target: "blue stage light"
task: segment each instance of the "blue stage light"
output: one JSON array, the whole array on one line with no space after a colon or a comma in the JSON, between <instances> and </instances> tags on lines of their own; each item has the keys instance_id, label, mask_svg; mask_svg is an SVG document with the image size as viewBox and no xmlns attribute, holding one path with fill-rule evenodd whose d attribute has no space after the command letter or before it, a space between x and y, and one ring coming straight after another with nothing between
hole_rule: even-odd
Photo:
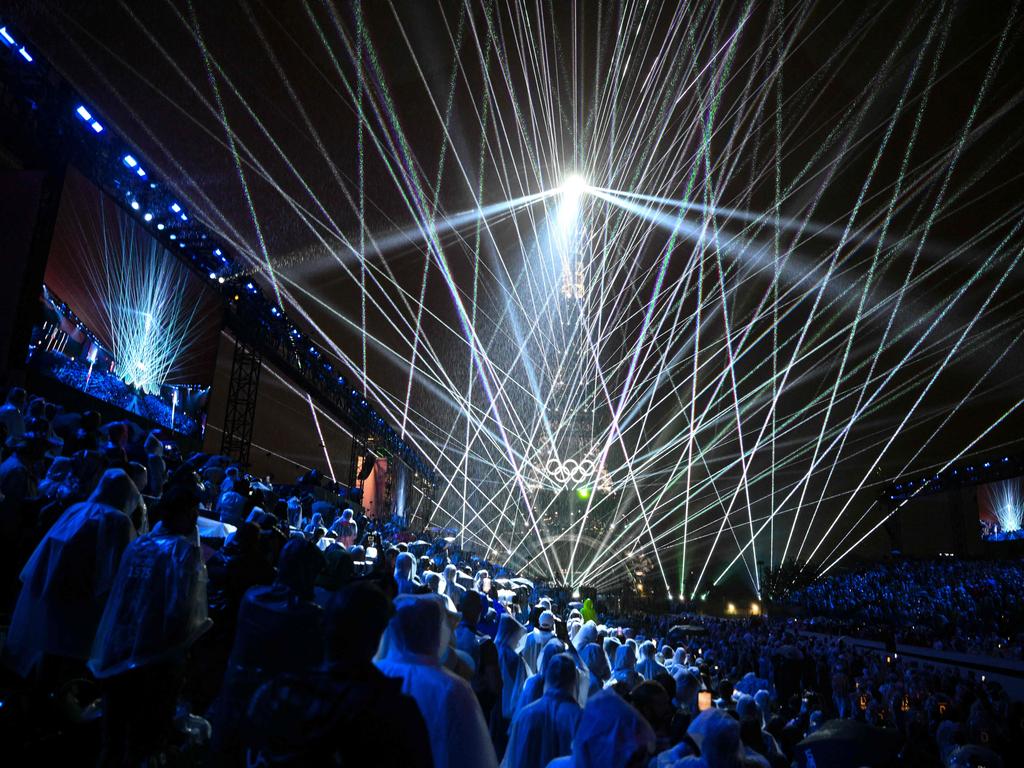
<instances>
[{"instance_id":1,"label":"blue stage light","mask_svg":"<svg viewBox=\"0 0 1024 768\"><path fill-rule=\"evenodd\" d=\"M217 276L215 272L210 272L209 275L209 279L214 280L218 277Z\"/></svg>"},{"instance_id":2,"label":"blue stage light","mask_svg":"<svg viewBox=\"0 0 1024 768\"><path fill-rule=\"evenodd\" d=\"M180 205L176 203L172 203L171 207L170 205L170 210L175 213L180 213L181 209Z\"/></svg>"},{"instance_id":3,"label":"blue stage light","mask_svg":"<svg viewBox=\"0 0 1024 768\"><path fill-rule=\"evenodd\" d=\"M136 170L137 175L142 178L145 178L147 174L146 173L140 166Z\"/></svg>"},{"instance_id":4,"label":"blue stage light","mask_svg":"<svg viewBox=\"0 0 1024 768\"><path fill-rule=\"evenodd\" d=\"M132 201L130 205L133 210L138 211L140 208L140 204L136 201Z\"/></svg>"},{"instance_id":5,"label":"blue stage light","mask_svg":"<svg viewBox=\"0 0 1024 768\"><path fill-rule=\"evenodd\" d=\"M76 110L77 114L85 121L91 121L92 117L88 110L83 106L79 106Z\"/></svg>"},{"instance_id":6,"label":"blue stage light","mask_svg":"<svg viewBox=\"0 0 1024 768\"><path fill-rule=\"evenodd\" d=\"M162 231L165 229L165 225L162 223L158 223L157 225L157 229L160 231Z\"/></svg>"},{"instance_id":7,"label":"blue stage light","mask_svg":"<svg viewBox=\"0 0 1024 768\"><path fill-rule=\"evenodd\" d=\"M0 34L7 43L12 46L16 44L14 39L7 31L6 27L0 27Z\"/></svg>"},{"instance_id":8,"label":"blue stage light","mask_svg":"<svg viewBox=\"0 0 1024 768\"><path fill-rule=\"evenodd\" d=\"M24 46L18 49L19 54L28 62L33 62L33 57L29 53Z\"/></svg>"},{"instance_id":9,"label":"blue stage light","mask_svg":"<svg viewBox=\"0 0 1024 768\"><path fill-rule=\"evenodd\" d=\"M132 168L137 168L138 164L137 160L130 154L126 154L123 158L123 162L127 167Z\"/></svg>"},{"instance_id":10,"label":"blue stage light","mask_svg":"<svg viewBox=\"0 0 1024 768\"><path fill-rule=\"evenodd\" d=\"M147 222L151 222L153 218L153 214L148 212L147 211L144 215L144 220Z\"/></svg>"},{"instance_id":11,"label":"blue stage light","mask_svg":"<svg viewBox=\"0 0 1024 768\"><path fill-rule=\"evenodd\" d=\"M91 128L93 129L95 133L99 134L104 130L102 125L98 122L94 120L91 124Z\"/></svg>"}]
</instances>

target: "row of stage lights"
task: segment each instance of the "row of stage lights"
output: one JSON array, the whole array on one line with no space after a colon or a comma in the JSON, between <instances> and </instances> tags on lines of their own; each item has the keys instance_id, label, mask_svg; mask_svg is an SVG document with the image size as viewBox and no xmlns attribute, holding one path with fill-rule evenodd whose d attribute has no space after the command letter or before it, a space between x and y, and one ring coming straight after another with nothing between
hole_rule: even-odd
<instances>
[{"instance_id":1,"label":"row of stage lights","mask_svg":"<svg viewBox=\"0 0 1024 768\"><path fill-rule=\"evenodd\" d=\"M999 458L948 469L941 473L928 477L905 479L894 482L886 492L890 501L901 501L919 495L927 495L967 485L994 481L1021 474L1024 469L1024 463L1020 457L1013 459L1009 456Z\"/></svg>"},{"instance_id":2,"label":"row of stage lights","mask_svg":"<svg viewBox=\"0 0 1024 768\"><path fill-rule=\"evenodd\" d=\"M198 271L207 276L229 300L238 304L243 301L271 331L286 339L304 358L308 368L319 367L321 381L347 400L351 411L364 423L368 432L411 467L417 476L436 484L436 474L375 410L359 390L350 386L345 377L337 373L322 351L305 336L289 319L283 309L266 299L258 285L249 279L240 287L235 284L244 271L205 230L205 226L193 221L181 204L168 196L165 190L155 181L134 152L114 137L89 107L81 103L72 103L72 111L84 130L107 145L97 147L98 156L115 149L119 162L109 182L121 195L121 201L169 249L177 248L189 257ZM8 24L0 27L0 41L28 64L34 64L35 58L24 45L18 43Z\"/></svg>"}]
</instances>

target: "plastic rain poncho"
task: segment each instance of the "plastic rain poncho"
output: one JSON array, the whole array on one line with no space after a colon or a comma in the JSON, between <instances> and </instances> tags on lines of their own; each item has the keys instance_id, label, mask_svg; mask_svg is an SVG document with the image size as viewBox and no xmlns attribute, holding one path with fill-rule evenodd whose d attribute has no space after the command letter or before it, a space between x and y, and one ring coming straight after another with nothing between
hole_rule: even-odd
<instances>
[{"instance_id":1,"label":"plastic rain poncho","mask_svg":"<svg viewBox=\"0 0 1024 768\"><path fill-rule=\"evenodd\" d=\"M581 658L586 666L589 673L589 687L588 696L592 696L599 692L611 675L607 657L602 646L597 643L591 643L586 645L580 653Z\"/></svg>"},{"instance_id":2,"label":"plastic rain poncho","mask_svg":"<svg viewBox=\"0 0 1024 768\"><path fill-rule=\"evenodd\" d=\"M617 683L624 683L629 691L643 680L635 670L636 662L635 652L631 644L627 643L616 650L610 685Z\"/></svg>"},{"instance_id":3,"label":"plastic rain poncho","mask_svg":"<svg viewBox=\"0 0 1024 768\"><path fill-rule=\"evenodd\" d=\"M509 614L503 614L500 619L495 641L497 647L502 678L501 714L507 721L514 715L519 695L527 676L527 669L516 649L527 629Z\"/></svg>"},{"instance_id":4,"label":"plastic rain poncho","mask_svg":"<svg viewBox=\"0 0 1024 768\"><path fill-rule=\"evenodd\" d=\"M21 572L22 588L13 615L5 649L9 664L22 676L27 676L45 654L84 660L88 659L105 603L113 585L123 553L136 534L129 516L141 502L140 494L124 470L114 469L106 472L88 501L71 506L48 531Z\"/></svg>"},{"instance_id":5,"label":"plastic rain poncho","mask_svg":"<svg viewBox=\"0 0 1024 768\"><path fill-rule=\"evenodd\" d=\"M647 760L638 760L639 756L652 754L656 745L656 735L651 727L639 712L613 691L602 691L590 699L585 708L574 738L571 756L554 760L548 764L548 768L606 768L631 765L637 759L636 765L647 765Z\"/></svg>"},{"instance_id":6,"label":"plastic rain poncho","mask_svg":"<svg viewBox=\"0 0 1024 768\"><path fill-rule=\"evenodd\" d=\"M527 673L532 675L538 671L539 659L542 651L546 644L555 636L552 629L545 629L539 626L527 635L520 651L521 656L527 668ZM554 618L550 611L546 611L541 614L539 623L553 628Z\"/></svg>"},{"instance_id":7,"label":"plastic rain poncho","mask_svg":"<svg viewBox=\"0 0 1024 768\"><path fill-rule=\"evenodd\" d=\"M527 678L519 695L516 707L517 712L526 706L540 699L544 692L544 674L550 659L556 655L565 651L565 645L557 638L552 638L543 648L539 662L539 669L537 673Z\"/></svg>"},{"instance_id":8,"label":"plastic rain poncho","mask_svg":"<svg viewBox=\"0 0 1024 768\"><path fill-rule=\"evenodd\" d=\"M207 618L206 573L197 536L187 537L171 533L160 522L151 534L137 539L126 549L96 635L89 666L96 678L106 678L138 667L180 660L198 637L213 623Z\"/></svg>"},{"instance_id":9,"label":"plastic rain poncho","mask_svg":"<svg viewBox=\"0 0 1024 768\"><path fill-rule=\"evenodd\" d=\"M666 667L657 661L655 651L656 645L650 641L645 641L640 647L641 659L636 665L637 672L646 680L653 680L658 673L667 671Z\"/></svg>"},{"instance_id":10,"label":"plastic rain poncho","mask_svg":"<svg viewBox=\"0 0 1024 768\"><path fill-rule=\"evenodd\" d=\"M576 670L574 662L567 656L555 655L549 665L545 690L541 698L520 710L512 721L507 750L502 764L503 768L529 768L546 765L550 760L570 753L582 711L574 697Z\"/></svg>"},{"instance_id":11,"label":"plastic rain poncho","mask_svg":"<svg viewBox=\"0 0 1024 768\"><path fill-rule=\"evenodd\" d=\"M402 691L416 700L428 728L434 768L495 768L497 760L479 704L469 684L443 667L440 661L442 649L447 645L447 630L441 606L432 596L400 596L395 600L396 612L382 641L382 647L387 649L383 657L374 662L385 675L402 681Z\"/></svg>"}]
</instances>

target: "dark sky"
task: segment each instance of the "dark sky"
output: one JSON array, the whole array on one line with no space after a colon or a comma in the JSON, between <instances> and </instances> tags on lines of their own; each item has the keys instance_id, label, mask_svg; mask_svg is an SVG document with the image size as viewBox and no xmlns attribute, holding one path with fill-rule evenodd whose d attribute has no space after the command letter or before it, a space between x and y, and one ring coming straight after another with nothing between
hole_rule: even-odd
<instances>
[{"instance_id":1,"label":"dark sky","mask_svg":"<svg viewBox=\"0 0 1024 768\"><path fill-rule=\"evenodd\" d=\"M743 4L696 3L198 2L161 2L37 2L20 4L21 25L40 49L179 191L184 201L246 257L268 294L268 258L292 316L338 352L342 365L360 379L366 330L366 390L395 425L407 417L411 437L445 474L440 516L494 551L514 549L513 563L568 581L623 582L627 554L675 592L685 569L689 591L707 559L706 583L730 562L776 503L775 524L757 531L756 560L769 564L827 540L817 559L842 553L882 519L876 499L885 480L907 471L931 471L958 457L1020 445L1021 287L1022 116L1020 16L1010 3L759 3L746 18ZM430 249L421 238L386 237L473 208L479 190L484 205L556 188L573 171L595 186L667 199L643 204L660 227L607 199L586 195L573 263L583 263L588 299L575 303L561 298L562 273L544 236L558 198L493 217L488 229L470 220ZM573 560L572 541L518 482L554 453L574 458L602 449L617 489L590 502L591 516L604 522ZM686 212L687 230L672 232L682 199L717 213ZM681 528L688 498L693 532L684 548ZM885 547L878 534L866 537L864 553ZM471 359L468 327L485 355ZM856 408L878 388L870 407L850 422ZM419 371L408 383L414 347Z\"/></svg>"}]
</instances>

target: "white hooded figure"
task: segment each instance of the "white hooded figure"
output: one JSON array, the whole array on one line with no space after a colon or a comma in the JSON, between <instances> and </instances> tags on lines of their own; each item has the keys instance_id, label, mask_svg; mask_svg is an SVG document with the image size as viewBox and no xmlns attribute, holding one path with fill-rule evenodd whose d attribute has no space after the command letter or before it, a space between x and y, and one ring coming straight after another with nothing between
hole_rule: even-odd
<instances>
[{"instance_id":1,"label":"white hooded figure","mask_svg":"<svg viewBox=\"0 0 1024 768\"><path fill-rule=\"evenodd\" d=\"M555 618L553 613L549 610L543 610L537 620L538 626L528 634L521 649L520 654L527 669L527 675L536 674L539 670L539 659L544 647L554 636L554 628Z\"/></svg>"},{"instance_id":2,"label":"white hooded figure","mask_svg":"<svg viewBox=\"0 0 1024 768\"><path fill-rule=\"evenodd\" d=\"M627 690L631 690L643 680L636 670L636 658L633 646L628 642L616 649L611 678L608 683L608 687L619 683L625 685Z\"/></svg>"},{"instance_id":3,"label":"white hooded figure","mask_svg":"<svg viewBox=\"0 0 1024 768\"><path fill-rule=\"evenodd\" d=\"M547 665L554 656L565 652L566 648L562 641L557 638L552 638L545 646L540 657L538 673L530 676L526 679L516 704L516 712L541 698L545 689L545 673Z\"/></svg>"},{"instance_id":4,"label":"white hooded figure","mask_svg":"<svg viewBox=\"0 0 1024 768\"><path fill-rule=\"evenodd\" d=\"M640 713L615 692L606 690L598 693L588 701L573 740L571 756L558 757L547 764L547 768L606 768L612 766L624 768L640 768L646 765L656 746L656 733Z\"/></svg>"},{"instance_id":5,"label":"white hooded figure","mask_svg":"<svg viewBox=\"0 0 1024 768\"><path fill-rule=\"evenodd\" d=\"M526 629L509 614L502 614L499 620L499 625L495 640L495 644L497 648L502 679L501 714L506 721L510 721L514 714L520 693L528 675L525 665L517 650Z\"/></svg>"},{"instance_id":6,"label":"white hooded figure","mask_svg":"<svg viewBox=\"0 0 1024 768\"><path fill-rule=\"evenodd\" d=\"M641 658L636 667L638 673L646 680L653 680L658 673L667 671L665 667L656 659L657 651L655 643L651 641L646 641L640 645L640 654Z\"/></svg>"},{"instance_id":7,"label":"white hooded figure","mask_svg":"<svg viewBox=\"0 0 1024 768\"><path fill-rule=\"evenodd\" d=\"M394 572L394 578L398 586L399 594L414 594L419 586L416 580L416 559L410 552L402 552L396 557Z\"/></svg>"},{"instance_id":8,"label":"white hooded figure","mask_svg":"<svg viewBox=\"0 0 1024 768\"><path fill-rule=\"evenodd\" d=\"M89 500L69 507L42 539L21 573L22 588L13 615L5 649L9 664L20 676L27 676L44 656L49 655L88 661L95 635L123 553L137 533L129 517L142 502L140 492L122 469L112 469L105 472Z\"/></svg>"},{"instance_id":9,"label":"white hooded figure","mask_svg":"<svg viewBox=\"0 0 1024 768\"><path fill-rule=\"evenodd\" d=\"M434 768L495 768L497 761L480 706L470 685L441 665L441 652L448 645L447 630L441 605L433 596L400 596L395 600L396 610L386 635L387 653L375 663L386 676L401 680L403 693L415 699L427 723Z\"/></svg>"},{"instance_id":10,"label":"white hooded figure","mask_svg":"<svg viewBox=\"0 0 1024 768\"><path fill-rule=\"evenodd\" d=\"M176 533L162 520L150 534L137 539L125 550L99 625L88 666L95 676L101 679L117 675L139 667L182 660L195 641L213 625L207 614L207 573L196 529L189 535Z\"/></svg>"},{"instance_id":11,"label":"white hooded figure","mask_svg":"<svg viewBox=\"0 0 1024 768\"><path fill-rule=\"evenodd\" d=\"M508 746L502 764L503 768L531 768L535 766L543 766L555 758L571 753L572 741L578 727L582 711L575 698L577 676L575 663L567 654L555 654L548 660L544 678L544 692L540 698L519 710L512 722Z\"/></svg>"}]
</instances>

